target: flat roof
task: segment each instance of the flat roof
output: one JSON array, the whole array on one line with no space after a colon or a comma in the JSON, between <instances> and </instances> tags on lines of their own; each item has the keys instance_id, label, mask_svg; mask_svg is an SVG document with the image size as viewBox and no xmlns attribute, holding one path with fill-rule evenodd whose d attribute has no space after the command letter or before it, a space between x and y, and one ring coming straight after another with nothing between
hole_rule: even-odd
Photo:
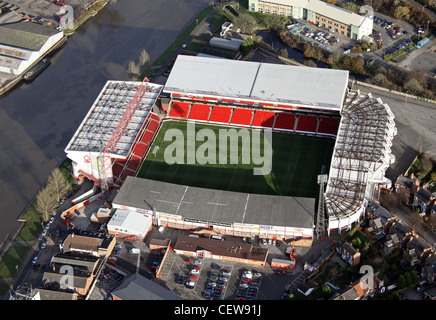
<instances>
[{"instance_id":1,"label":"flat roof","mask_svg":"<svg viewBox=\"0 0 436 320\"><path fill-rule=\"evenodd\" d=\"M152 218L146 215L133 211L122 209L117 209L112 216L108 223L108 227L120 228L127 229L127 232L132 231L139 232L145 234L149 228L152 222Z\"/></svg>"},{"instance_id":2,"label":"flat roof","mask_svg":"<svg viewBox=\"0 0 436 320\"><path fill-rule=\"evenodd\" d=\"M285 104L296 106L323 108L339 111L342 106L348 83L348 71L274 64L203 57L179 55L175 63L164 88L164 92L184 94L245 99L275 104Z\"/></svg>"},{"instance_id":3,"label":"flat roof","mask_svg":"<svg viewBox=\"0 0 436 320\"><path fill-rule=\"evenodd\" d=\"M312 11L324 16L335 20L349 25L353 25L359 27L362 23L366 17L359 14L325 2L317 0L261 0L264 2L290 6L304 8Z\"/></svg>"},{"instance_id":4,"label":"flat roof","mask_svg":"<svg viewBox=\"0 0 436 320\"><path fill-rule=\"evenodd\" d=\"M235 258L265 262L268 254L268 249L266 248L255 247L249 244L230 241L225 241L203 238L197 238L186 236L180 236L177 241L173 249L176 250L191 252L195 252L199 250L205 250L210 252L215 255Z\"/></svg>"},{"instance_id":5,"label":"flat roof","mask_svg":"<svg viewBox=\"0 0 436 320\"><path fill-rule=\"evenodd\" d=\"M102 153L114 133L140 86L142 82L124 81L107 81L104 87L97 98L74 135L65 149L66 153L77 151ZM147 91L143 95L140 103L127 126L122 136L117 143L116 148L111 155L114 158L122 158L127 156L138 134L162 89L162 85L151 83L146 83L147 87Z\"/></svg>"},{"instance_id":6,"label":"flat roof","mask_svg":"<svg viewBox=\"0 0 436 320\"><path fill-rule=\"evenodd\" d=\"M193 187L133 177L127 177L115 198L113 204L121 205L148 210L152 210L150 206L154 207L157 212L179 215L185 218L205 221L231 224L236 223L255 224L273 226L285 226L303 228L312 228L315 208L315 198L309 198L253 194Z\"/></svg>"}]
</instances>

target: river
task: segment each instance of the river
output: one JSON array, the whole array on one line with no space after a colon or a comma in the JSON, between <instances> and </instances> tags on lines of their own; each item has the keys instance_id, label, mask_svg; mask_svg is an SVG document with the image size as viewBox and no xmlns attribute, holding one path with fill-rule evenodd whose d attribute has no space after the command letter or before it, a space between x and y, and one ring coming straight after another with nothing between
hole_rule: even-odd
<instances>
[{"instance_id":1,"label":"river","mask_svg":"<svg viewBox=\"0 0 436 320\"><path fill-rule=\"evenodd\" d=\"M137 59L141 50L146 49L153 61L162 53L208 4L210 0L120 0L116 3L108 5L94 17L84 23L52 59L52 64L30 84L22 83L0 100L0 216L2 220L0 224L0 245L9 234L13 234L19 226L17 219L44 183L49 173L65 159L64 149L71 138L107 80L129 80L127 71L128 61Z\"/></svg>"}]
</instances>

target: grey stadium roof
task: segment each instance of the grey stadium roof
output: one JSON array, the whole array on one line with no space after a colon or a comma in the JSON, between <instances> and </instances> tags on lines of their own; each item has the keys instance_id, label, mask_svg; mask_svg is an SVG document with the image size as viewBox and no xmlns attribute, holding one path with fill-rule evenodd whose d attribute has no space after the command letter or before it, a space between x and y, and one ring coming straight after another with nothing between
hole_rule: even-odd
<instances>
[{"instance_id":1,"label":"grey stadium roof","mask_svg":"<svg viewBox=\"0 0 436 320\"><path fill-rule=\"evenodd\" d=\"M157 212L178 215L188 218L209 221L209 222L254 224L276 226L284 226L304 228L313 228L313 222L315 202L315 198L302 198L282 196L251 194L194 187L132 177L128 177L112 202L115 204L151 210L150 205L154 207Z\"/></svg>"},{"instance_id":2,"label":"grey stadium roof","mask_svg":"<svg viewBox=\"0 0 436 320\"><path fill-rule=\"evenodd\" d=\"M348 71L283 65L245 61L239 61L179 55L173 67L164 89L165 92L176 93L195 94L246 99L269 102L279 104L291 104L296 106L319 107L339 111L342 106L348 82Z\"/></svg>"}]
</instances>

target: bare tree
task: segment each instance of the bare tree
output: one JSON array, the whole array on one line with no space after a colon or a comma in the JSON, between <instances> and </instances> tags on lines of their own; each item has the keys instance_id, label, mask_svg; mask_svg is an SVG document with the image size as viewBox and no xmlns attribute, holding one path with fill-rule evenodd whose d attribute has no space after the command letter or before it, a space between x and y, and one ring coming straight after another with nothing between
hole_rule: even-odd
<instances>
[{"instance_id":1,"label":"bare tree","mask_svg":"<svg viewBox=\"0 0 436 320\"><path fill-rule=\"evenodd\" d=\"M131 60L129 63L128 67L128 71L132 79L137 80L139 78L140 74L140 66L138 64Z\"/></svg>"},{"instance_id":2,"label":"bare tree","mask_svg":"<svg viewBox=\"0 0 436 320\"><path fill-rule=\"evenodd\" d=\"M139 56L139 65L141 66L145 66L150 61L150 57L148 53L145 49L142 49Z\"/></svg>"},{"instance_id":3,"label":"bare tree","mask_svg":"<svg viewBox=\"0 0 436 320\"><path fill-rule=\"evenodd\" d=\"M55 168L51 173L51 174L48 179L48 181L46 187L51 194L57 199L57 202L59 202L61 197L63 197L67 192L70 187L65 177L59 168Z\"/></svg>"},{"instance_id":4,"label":"bare tree","mask_svg":"<svg viewBox=\"0 0 436 320\"><path fill-rule=\"evenodd\" d=\"M233 23L239 28L240 28L242 33L245 34L250 34L248 35L254 34L258 27L258 25L255 19L251 16L247 14L240 14L239 16L234 19Z\"/></svg>"},{"instance_id":5,"label":"bare tree","mask_svg":"<svg viewBox=\"0 0 436 320\"><path fill-rule=\"evenodd\" d=\"M42 216L43 221L45 221L49 220L50 215L56 208L58 204L58 202L56 199L47 187L44 187L38 194L36 197L35 204L35 208Z\"/></svg>"}]
</instances>

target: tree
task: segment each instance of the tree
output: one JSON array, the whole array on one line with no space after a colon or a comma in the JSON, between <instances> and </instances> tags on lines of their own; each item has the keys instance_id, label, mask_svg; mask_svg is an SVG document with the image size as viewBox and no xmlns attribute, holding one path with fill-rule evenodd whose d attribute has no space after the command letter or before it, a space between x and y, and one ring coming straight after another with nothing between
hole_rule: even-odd
<instances>
[{"instance_id":1,"label":"tree","mask_svg":"<svg viewBox=\"0 0 436 320\"><path fill-rule=\"evenodd\" d=\"M133 80L137 80L139 78L140 74L140 66L133 61L131 60L129 63L128 67L128 71L130 75Z\"/></svg>"},{"instance_id":2,"label":"tree","mask_svg":"<svg viewBox=\"0 0 436 320\"><path fill-rule=\"evenodd\" d=\"M65 177L59 168L55 168L51 173L48 179L46 187L48 190L59 203L60 199L60 198L64 196L67 192L70 187Z\"/></svg>"},{"instance_id":3,"label":"tree","mask_svg":"<svg viewBox=\"0 0 436 320\"><path fill-rule=\"evenodd\" d=\"M395 10L394 17L398 19L410 20L410 11L408 7L404 6L398 6Z\"/></svg>"},{"instance_id":4,"label":"tree","mask_svg":"<svg viewBox=\"0 0 436 320\"><path fill-rule=\"evenodd\" d=\"M398 289L401 289L399 290L406 288L406 284L404 275L401 274L398 278L397 281L397 285Z\"/></svg>"},{"instance_id":5,"label":"tree","mask_svg":"<svg viewBox=\"0 0 436 320\"><path fill-rule=\"evenodd\" d=\"M281 49L279 53L280 55L281 56L285 58L288 58L288 53L287 49L283 48L285 49Z\"/></svg>"},{"instance_id":6,"label":"tree","mask_svg":"<svg viewBox=\"0 0 436 320\"><path fill-rule=\"evenodd\" d=\"M55 210L58 204L58 202L56 199L47 187L45 187L37 194L35 202L35 208L42 216L43 221L48 221L51 213Z\"/></svg>"},{"instance_id":7,"label":"tree","mask_svg":"<svg viewBox=\"0 0 436 320\"><path fill-rule=\"evenodd\" d=\"M148 53L145 49L142 49L139 56L139 65L145 67L150 60L150 57Z\"/></svg>"},{"instance_id":8,"label":"tree","mask_svg":"<svg viewBox=\"0 0 436 320\"><path fill-rule=\"evenodd\" d=\"M239 16L235 18L233 22L236 27L240 28L241 32L241 33L250 35L255 33L258 27L258 25L256 21L251 15L247 14L240 14Z\"/></svg>"},{"instance_id":9,"label":"tree","mask_svg":"<svg viewBox=\"0 0 436 320\"><path fill-rule=\"evenodd\" d=\"M417 79L413 78L409 80L404 84L404 89L413 94L416 95L424 91L423 87L421 85Z\"/></svg>"},{"instance_id":10,"label":"tree","mask_svg":"<svg viewBox=\"0 0 436 320\"><path fill-rule=\"evenodd\" d=\"M383 87L388 81L386 75L382 73L377 73L372 79L372 83L376 85L381 86Z\"/></svg>"},{"instance_id":11,"label":"tree","mask_svg":"<svg viewBox=\"0 0 436 320\"><path fill-rule=\"evenodd\" d=\"M266 25L269 31L279 31L283 26L283 22L280 16L276 15L271 15L266 18Z\"/></svg>"}]
</instances>

